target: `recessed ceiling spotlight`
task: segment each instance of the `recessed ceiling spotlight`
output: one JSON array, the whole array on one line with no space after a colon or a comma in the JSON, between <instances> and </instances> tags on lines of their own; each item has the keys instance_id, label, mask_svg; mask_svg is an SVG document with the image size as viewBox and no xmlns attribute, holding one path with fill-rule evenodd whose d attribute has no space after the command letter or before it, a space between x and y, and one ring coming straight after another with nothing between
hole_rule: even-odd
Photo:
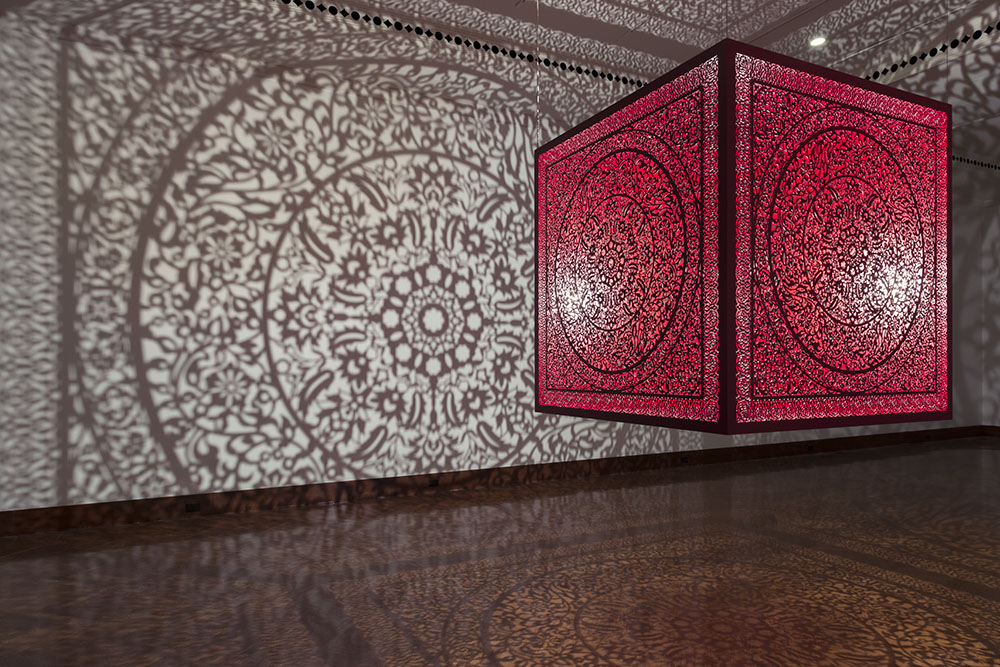
<instances>
[{"instance_id":1,"label":"recessed ceiling spotlight","mask_svg":"<svg viewBox=\"0 0 1000 667\"><path fill-rule=\"evenodd\" d=\"M826 42L826 38L823 36L815 36L810 40L809 45L813 48L823 46Z\"/></svg>"}]
</instances>

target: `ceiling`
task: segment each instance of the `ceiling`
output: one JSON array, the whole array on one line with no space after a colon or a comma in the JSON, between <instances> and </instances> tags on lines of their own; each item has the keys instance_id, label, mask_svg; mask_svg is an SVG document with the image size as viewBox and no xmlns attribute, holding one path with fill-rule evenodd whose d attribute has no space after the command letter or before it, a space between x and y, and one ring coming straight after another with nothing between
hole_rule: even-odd
<instances>
[{"instance_id":1,"label":"ceiling","mask_svg":"<svg viewBox=\"0 0 1000 667\"><path fill-rule=\"evenodd\" d=\"M479 40L644 82L657 77L721 39L733 38L855 75L877 77L878 81L949 102L953 105L953 153L965 160L954 162L955 182L967 194L959 202L967 206L999 205L1000 151L1000 80L995 75L1000 58L1000 0L572 0L344 0L348 9ZM283 1L292 2L287 11L320 14L294 5L302 0L202 0L203 16L224 16L228 34L234 36L249 1L272 9ZM226 49L203 28L186 19L167 39L201 50ZM103 11L141 17L132 10L144 0L99 1ZM0 13L39 4L27 0L0 0ZM154 21L168 25L174 12L158 7ZM154 26L132 27L124 20L121 29L137 35L154 30ZM64 3L63 10L80 12L87 4ZM823 47L810 47L809 40L820 35L827 39ZM157 29L161 38L168 34L165 26ZM44 3L50 13L57 6ZM943 53L930 54L948 44ZM317 30L327 22L315 21ZM205 18L206 26L218 20Z\"/></svg>"},{"instance_id":2,"label":"ceiling","mask_svg":"<svg viewBox=\"0 0 1000 667\"><path fill-rule=\"evenodd\" d=\"M995 75L1000 57L1000 1L948 0L592 0L383 0L351 3L349 8L378 12L428 27L438 26L493 43L511 45L585 67L600 67L646 81L658 76L723 38L732 38L855 75L873 77L884 83L952 103L954 154L971 161L1000 165L1000 81ZM969 193L962 205L989 206L1000 202L997 187L1000 170L959 162L954 164L956 185ZM827 38L823 47L810 47L810 40L818 35ZM944 52L930 54L948 44Z\"/></svg>"}]
</instances>

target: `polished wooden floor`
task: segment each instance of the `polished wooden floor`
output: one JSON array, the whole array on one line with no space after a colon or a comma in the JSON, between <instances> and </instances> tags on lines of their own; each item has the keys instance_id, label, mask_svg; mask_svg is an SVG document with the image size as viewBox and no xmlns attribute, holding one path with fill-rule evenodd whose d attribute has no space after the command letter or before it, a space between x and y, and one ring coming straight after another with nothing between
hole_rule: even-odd
<instances>
[{"instance_id":1,"label":"polished wooden floor","mask_svg":"<svg viewBox=\"0 0 1000 667\"><path fill-rule=\"evenodd\" d=\"M0 539L0 665L244 665L479 665L639 665L1000 665L1000 439L980 439L688 468L508 488L83 530Z\"/></svg>"}]
</instances>

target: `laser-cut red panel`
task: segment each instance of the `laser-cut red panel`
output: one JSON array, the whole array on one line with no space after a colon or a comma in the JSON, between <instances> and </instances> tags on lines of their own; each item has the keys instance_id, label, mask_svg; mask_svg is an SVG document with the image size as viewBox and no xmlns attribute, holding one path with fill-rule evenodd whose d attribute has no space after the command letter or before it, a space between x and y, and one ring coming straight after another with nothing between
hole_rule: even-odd
<instances>
[{"instance_id":1,"label":"laser-cut red panel","mask_svg":"<svg viewBox=\"0 0 1000 667\"><path fill-rule=\"evenodd\" d=\"M538 154L538 404L542 408L594 411L623 416L717 421L718 417L717 140L718 59L714 57L595 122L562 138Z\"/></svg>"},{"instance_id":2,"label":"laser-cut red panel","mask_svg":"<svg viewBox=\"0 0 1000 667\"><path fill-rule=\"evenodd\" d=\"M743 54L735 54L736 183L736 234L737 422L749 422L885 415L942 411L948 408L947 188L948 168L948 112Z\"/></svg>"}]
</instances>

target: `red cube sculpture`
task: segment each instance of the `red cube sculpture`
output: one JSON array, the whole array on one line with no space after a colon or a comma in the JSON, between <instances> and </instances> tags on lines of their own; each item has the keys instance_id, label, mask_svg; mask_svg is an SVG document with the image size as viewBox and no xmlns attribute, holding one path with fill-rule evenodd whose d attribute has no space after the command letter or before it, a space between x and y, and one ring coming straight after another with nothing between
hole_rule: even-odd
<instances>
[{"instance_id":1,"label":"red cube sculpture","mask_svg":"<svg viewBox=\"0 0 1000 667\"><path fill-rule=\"evenodd\" d=\"M950 105L726 40L536 151L537 196L536 261L536 410L729 433L839 425L950 418Z\"/></svg>"}]
</instances>

